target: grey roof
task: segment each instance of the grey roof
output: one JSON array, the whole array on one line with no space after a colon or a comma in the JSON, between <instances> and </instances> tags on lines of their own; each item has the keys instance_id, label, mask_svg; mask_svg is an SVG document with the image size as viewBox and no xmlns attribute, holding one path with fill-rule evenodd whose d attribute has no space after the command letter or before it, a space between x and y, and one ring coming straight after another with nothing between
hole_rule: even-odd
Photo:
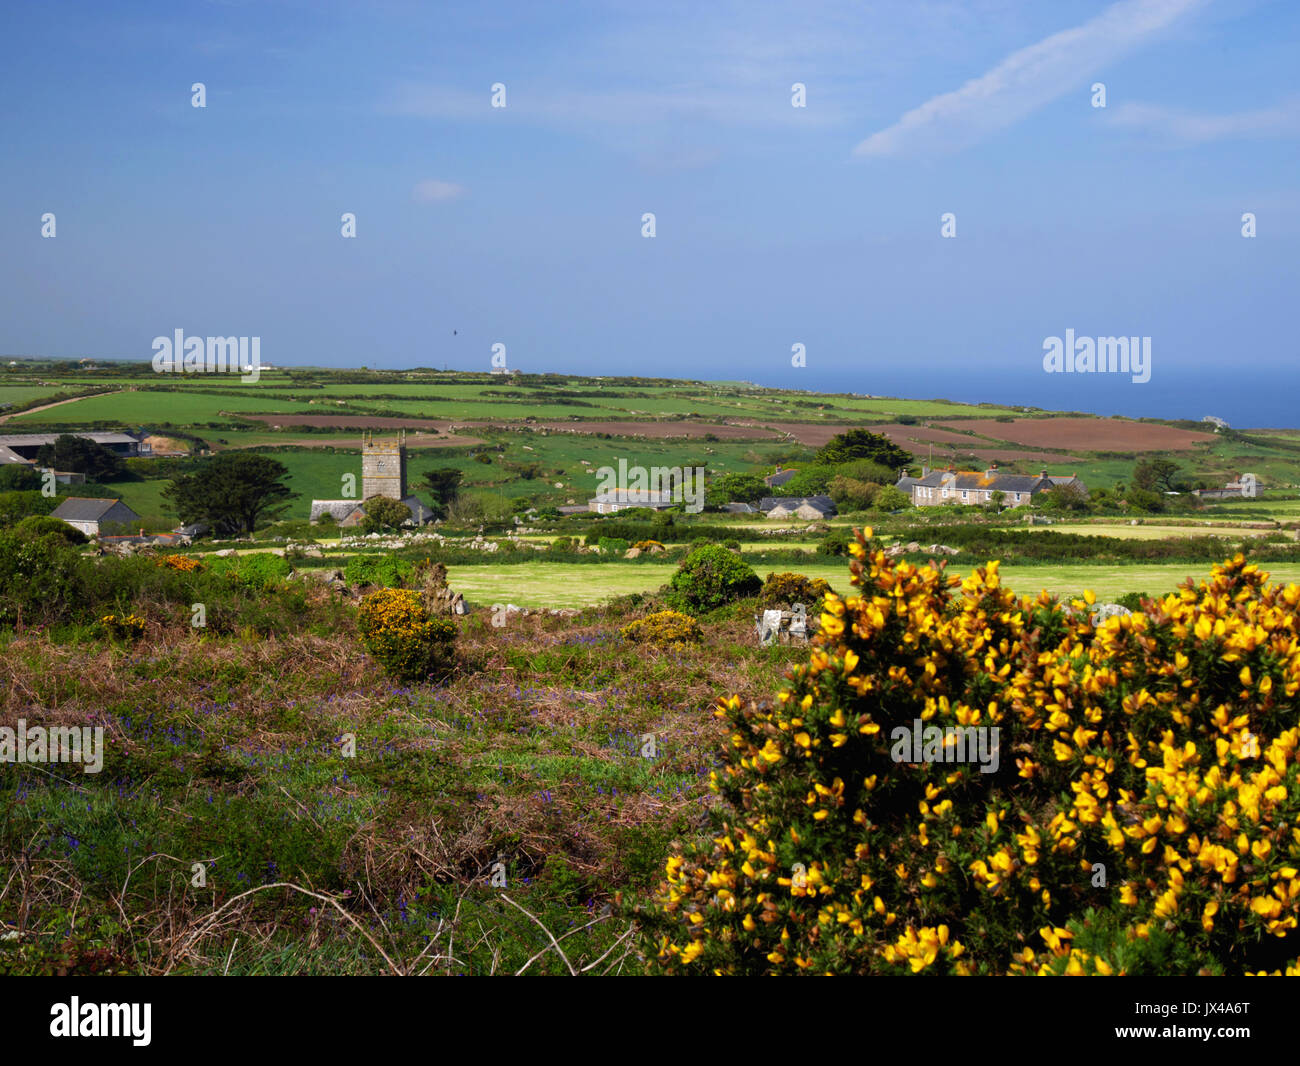
<instances>
[{"instance_id":1,"label":"grey roof","mask_svg":"<svg viewBox=\"0 0 1300 1066\"><path fill-rule=\"evenodd\" d=\"M68 431L67 433L53 434L18 434L0 435L0 446L28 446L54 444L59 436L67 435L89 440L101 444L139 444L138 438L130 434L118 432L98 432Z\"/></svg>"},{"instance_id":2,"label":"grey roof","mask_svg":"<svg viewBox=\"0 0 1300 1066\"><path fill-rule=\"evenodd\" d=\"M1008 492L1036 492L1052 487L1051 479L1037 475L995 474L991 477L985 472L972 472L934 471L925 477L912 480L911 484L926 487L945 487L962 490L984 490Z\"/></svg>"},{"instance_id":3,"label":"grey roof","mask_svg":"<svg viewBox=\"0 0 1300 1066\"><path fill-rule=\"evenodd\" d=\"M0 445L0 463L15 463L31 465L32 461L24 458L5 445Z\"/></svg>"},{"instance_id":4,"label":"grey roof","mask_svg":"<svg viewBox=\"0 0 1300 1066\"><path fill-rule=\"evenodd\" d=\"M328 513L340 522L355 510L361 507L361 501L354 499L346 500L313 500L311 504L310 521L315 522L324 514Z\"/></svg>"},{"instance_id":5,"label":"grey roof","mask_svg":"<svg viewBox=\"0 0 1300 1066\"><path fill-rule=\"evenodd\" d=\"M904 491L908 491L914 485L923 484L922 479L910 476L904 476L900 478L895 487Z\"/></svg>"},{"instance_id":6,"label":"grey roof","mask_svg":"<svg viewBox=\"0 0 1300 1066\"><path fill-rule=\"evenodd\" d=\"M121 517L120 521L137 520L141 517L117 499L66 497L52 513L51 517L62 519L68 521L100 521L111 511L118 507L126 511L130 517Z\"/></svg>"},{"instance_id":7,"label":"grey roof","mask_svg":"<svg viewBox=\"0 0 1300 1066\"><path fill-rule=\"evenodd\" d=\"M418 524L425 524L434 517L433 511L415 496L411 495L403 498L401 502L405 504L411 512L413 520Z\"/></svg>"},{"instance_id":8,"label":"grey roof","mask_svg":"<svg viewBox=\"0 0 1300 1066\"><path fill-rule=\"evenodd\" d=\"M742 502L730 502L722 506L721 510L730 513L756 513L759 509L750 504Z\"/></svg>"},{"instance_id":9,"label":"grey roof","mask_svg":"<svg viewBox=\"0 0 1300 1066\"><path fill-rule=\"evenodd\" d=\"M758 503L758 511L768 512L778 507L783 507L792 511L803 505L807 504L824 513L834 513L836 508L832 499L827 494L803 497L765 497Z\"/></svg>"},{"instance_id":10,"label":"grey roof","mask_svg":"<svg viewBox=\"0 0 1300 1066\"><path fill-rule=\"evenodd\" d=\"M764 478L765 483L772 488L780 487L789 481L796 475L798 471L793 469L785 469L777 472Z\"/></svg>"}]
</instances>

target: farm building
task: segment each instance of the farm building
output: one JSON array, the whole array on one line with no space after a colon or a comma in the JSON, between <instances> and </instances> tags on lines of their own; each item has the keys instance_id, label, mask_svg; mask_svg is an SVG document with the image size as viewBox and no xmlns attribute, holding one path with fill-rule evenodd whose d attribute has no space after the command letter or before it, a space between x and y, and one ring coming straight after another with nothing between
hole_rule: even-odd
<instances>
[{"instance_id":1,"label":"farm building","mask_svg":"<svg viewBox=\"0 0 1300 1066\"><path fill-rule=\"evenodd\" d=\"M142 517L118 499L66 497L50 516L62 520L87 536L98 536L105 527L111 524L125 526L139 523Z\"/></svg>"},{"instance_id":2,"label":"farm building","mask_svg":"<svg viewBox=\"0 0 1300 1066\"><path fill-rule=\"evenodd\" d=\"M41 433L37 434L10 434L0 435L0 446L25 461L34 461L40 448L46 445L53 445L59 436L66 435L92 441L124 458L149 457L152 453L151 447L142 441L145 435L117 432L95 432L69 431L64 434Z\"/></svg>"},{"instance_id":3,"label":"farm building","mask_svg":"<svg viewBox=\"0 0 1300 1066\"><path fill-rule=\"evenodd\" d=\"M994 492L1002 493L1002 503L1009 508L1031 503L1041 493L1063 486L1072 487L1086 496L1087 488L1075 475L1050 475L1044 470L1037 475L1002 474L994 465L984 471L932 471L923 466L921 478L902 477L895 487L909 493L913 506L939 506L951 501L968 505L991 503Z\"/></svg>"},{"instance_id":4,"label":"farm building","mask_svg":"<svg viewBox=\"0 0 1300 1066\"><path fill-rule=\"evenodd\" d=\"M807 497L764 497L756 507L762 512L770 519L796 517L813 521L832 516L837 513L836 506L828 495L816 495Z\"/></svg>"}]
</instances>

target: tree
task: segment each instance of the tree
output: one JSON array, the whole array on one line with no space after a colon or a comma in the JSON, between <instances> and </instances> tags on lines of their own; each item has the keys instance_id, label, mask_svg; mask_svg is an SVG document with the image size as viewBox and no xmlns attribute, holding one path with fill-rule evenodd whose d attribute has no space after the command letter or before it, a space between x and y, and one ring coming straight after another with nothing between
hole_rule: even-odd
<instances>
[{"instance_id":1,"label":"tree","mask_svg":"<svg viewBox=\"0 0 1300 1066\"><path fill-rule=\"evenodd\" d=\"M363 533L396 531L412 518L410 508L402 501L380 495L369 497L363 504L364 517L361 526Z\"/></svg>"},{"instance_id":2,"label":"tree","mask_svg":"<svg viewBox=\"0 0 1300 1066\"><path fill-rule=\"evenodd\" d=\"M864 510L872 506L882 486L877 484L837 475L829 484L829 494L840 510Z\"/></svg>"},{"instance_id":3,"label":"tree","mask_svg":"<svg viewBox=\"0 0 1300 1066\"><path fill-rule=\"evenodd\" d=\"M895 445L885 436L862 429L851 429L834 437L818 451L816 458L820 463L838 464L857 459L869 459L894 471L912 462L911 454Z\"/></svg>"},{"instance_id":4,"label":"tree","mask_svg":"<svg viewBox=\"0 0 1300 1066\"><path fill-rule=\"evenodd\" d=\"M879 511L895 511L911 506L911 500L908 494L892 485L882 487L876 495L873 506Z\"/></svg>"},{"instance_id":5,"label":"tree","mask_svg":"<svg viewBox=\"0 0 1300 1066\"><path fill-rule=\"evenodd\" d=\"M88 479L100 481L109 480L121 475L125 469L122 459L111 450L85 438L68 434L60 434L52 444L44 445L38 450L36 460L39 465L57 470L84 473Z\"/></svg>"},{"instance_id":6,"label":"tree","mask_svg":"<svg viewBox=\"0 0 1300 1066\"><path fill-rule=\"evenodd\" d=\"M833 466L826 464L804 466L788 481L777 489L769 491L766 495L794 497L801 497L827 494L832 480L837 475L837 471Z\"/></svg>"},{"instance_id":7,"label":"tree","mask_svg":"<svg viewBox=\"0 0 1300 1066\"><path fill-rule=\"evenodd\" d=\"M228 450L208 459L196 472L178 477L162 494L169 507L186 524L204 520L222 531L251 534L260 523L275 520L287 507L287 501L299 495L282 482L289 472L284 465L266 456Z\"/></svg>"},{"instance_id":8,"label":"tree","mask_svg":"<svg viewBox=\"0 0 1300 1066\"><path fill-rule=\"evenodd\" d=\"M34 467L21 464L13 464L0 467L0 492L25 491L39 489L41 484L41 476Z\"/></svg>"},{"instance_id":9,"label":"tree","mask_svg":"<svg viewBox=\"0 0 1300 1066\"><path fill-rule=\"evenodd\" d=\"M730 502L755 503L763 497L774 493L759 475L745 473L725 473L708 483L705 500L706 506L719 507Z\"/></svg>"},{"instance_id":10,"label":"tree","mask_svg":"<svg viewBox=\"0 0 1300 1066\"><path fill-rule=\"evenodd\" d=\"M445 518L449 507L458 499L463 474L461 470L451 467L443 467L426 472L422 476L427 491L431 497L431 509L437 518Z\"/></svg>"},{"instance_id":11,"label":"tree","mask_svg":"<svg viewBox=\"0 0 1300 1066\"><path fill-rule=\"evenodd\" d=\"M1044 509L1052 511L1084 511L1088 509L1089 503L1088 497L1079 486L1071 484L1060 484L1041 494L1041 505Z\"/></svg>"},{"instance_id":12,"label":"tree","mask_svg":"<svg viewBox=\"0 0 1300 1066\"><path fill-rule=\"evenodd\" d=\"M1133 476L1133 483L1137 488L1154 492L1177 491L1176 476L1180 470L1178 464L1166 459L1142 460L1136 465Z\"/></svg>"},{"instance_id":13,"label":"tree","mask_svg":"<svg viewBox=\"0 0 1300 1066\"><path fill-rule=\"evenodd\" d=\"M57 498L44 496L40 491L28 491L0 492L0 528L10 526L31 515L47 515L55 509L60 502Z\"/></svg>"}]
</instances>

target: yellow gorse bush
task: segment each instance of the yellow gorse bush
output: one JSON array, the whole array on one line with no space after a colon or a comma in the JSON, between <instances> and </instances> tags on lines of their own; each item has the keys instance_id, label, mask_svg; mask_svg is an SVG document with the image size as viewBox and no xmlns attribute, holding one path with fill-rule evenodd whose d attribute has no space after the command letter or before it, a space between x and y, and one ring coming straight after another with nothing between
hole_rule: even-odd
<instances>
[{"instance_id":1,"label":"yellow gorse bush","mask_svg":"<svg viewBox=\"0 0 1300 1066\"><path fill-rule=\"evenodd\" d=\"M155 562L157 566L184 572L193 572L203 569L202 562L196 558L175 554L168 554L158 558Z\"/></svg>"},{"instance_id":2,"label":"yellow gorse bush","mask_svg":"<svg viewBox=\"0 0 1300 1066\"><path fill-rule=\"evenodd\" d=\"M368 594L361 603L358 615L358 626L362 641L367 650L392 676L409 681L421 680L452 665L456 626L451 620L431 616L419 593L415 590L384 588Z\"/></svg>"},{"instance_id":3,"label":"yellow gorse bush","mask_svg":"<svg viewBox=\"0 0 1300 1066\"><path fill-rule=\"evenodd\" d=\"M99 617L99 623L103 630L110 635L116 638L128 640L137 640L144 635L146 623L144 618L133 613L119 614L114 613Z\"/></svg>"},{"instance_id":4,"label":"yellow gorse bush","mask_svg":"<svg viewBox=\"0 0 1300 1066\"><path fill-rule=\"evenodd\" d=\"M702 629L696 619L673 610L661 610L620 628L619 633L625 640L662 646L680 646L700 641L703 637Z\"/></svg>"},{"instance_id":5,"label":"yellow gorse bush","mask_svg":"<svg viewBox=\"0 0 1300 1066\"><path fill-rule=\"evenodd\" d=\"M663 967L673 972L1070 974L1295 972L1300 966L1300 785L1297 781L1300 586L1268 585L1267 575L1238 556L1137 613L1093 623L1091 594L1066 606L1046 595L1020 599L1002 586L995 561L962 580L868 551L862 536L851 546L854 596L828 596L813 651L774 702L744 705L734 696L717 704L733 731L712 786L724 799L714 839L669 860L665 882L642 912ZM998 727L1001 762L994 773L968 761L896 761L892 735L919 720L927 727Z\"/></svg>"}]
</instances>

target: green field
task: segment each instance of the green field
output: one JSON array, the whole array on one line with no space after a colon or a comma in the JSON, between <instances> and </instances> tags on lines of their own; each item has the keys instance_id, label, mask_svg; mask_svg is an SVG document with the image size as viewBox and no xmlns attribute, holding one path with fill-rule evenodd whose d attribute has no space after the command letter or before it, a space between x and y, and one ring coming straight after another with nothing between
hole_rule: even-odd
<instances>
[{"instance_id":1,"label":"green field","mask_svg":"<svg viewBox=\"0 0 1300 1066\"><path fill-rule=\"evenodd\" d=\"M116 422L130 425L168 422L180 426L227 420L220 412L276 413L302 408L305 413L317 413L313 407L284 400L259 396L255 386L239 386L237 377L232 376L230 384L233 394L183 390L169 391L134 390L90 396L49 410L23 413L10 420L13 425L28 421L44 424L72 425L81 423Z\"/></svg>"},{"instance_id":2,"label":"green field","mask_svg":"<svg viewBox=\"0 0 1300 1066\"><path fill-rule=\"evenodd\" d=\"M613 596L650 592L667 583L676 568L672 563L622 564L583 564L538 562L509 566L485 565L455 565L448 567L448 584L476 604L513 603L522 607L565 608L598 604ZM1082 565L1001 567L1004 584L1021 595L1035 596L1043 588L1060 597L1075 597L1090 589L1105 603L1132 591L1158 596L1171 592L1189 576L1199 580L1208 576L1209 566L1199 570L1195 564L1157 564L1108 567ZM851 591L847 562L811 562L790 567L809 577L826 579L841 596ZM1264 564L1274 582L1300 583L1300 564ZM774 567L759 567L761 578ZM965 572L952 569L951 574L965 577Z\"/></svg>"}]
</instances>

